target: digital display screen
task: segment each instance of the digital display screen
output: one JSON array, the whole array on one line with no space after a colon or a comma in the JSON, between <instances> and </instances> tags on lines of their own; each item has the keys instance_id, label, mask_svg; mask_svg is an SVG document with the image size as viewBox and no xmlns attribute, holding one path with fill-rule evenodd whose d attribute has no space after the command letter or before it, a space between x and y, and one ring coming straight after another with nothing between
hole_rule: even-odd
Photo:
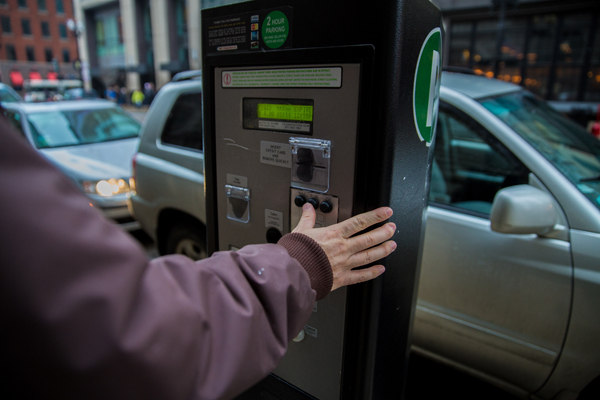
<instances>
[{"instance_id":1,"label":"digital display screen","mask_svg":"<svg viewBox=\"0 0 600 400\"><path fill-rule=\"evenodd\" d=\"M313 131L314 115L314 100L310 99L266 98L243 98L243 129L258 130L305 135L312 135Z\"/></svg>"},{"instance_id":2,"label":"digital display screen","mask_svg":"<svg viewBox=\"0 0 600 400\"><path fill-rule=\"evenodd\" d=\"M259 103L257 106L257 117L259 118L292 121L313 121L313 106L303 105L277 104L273 104Z\"/></svg>"}]
</instances>

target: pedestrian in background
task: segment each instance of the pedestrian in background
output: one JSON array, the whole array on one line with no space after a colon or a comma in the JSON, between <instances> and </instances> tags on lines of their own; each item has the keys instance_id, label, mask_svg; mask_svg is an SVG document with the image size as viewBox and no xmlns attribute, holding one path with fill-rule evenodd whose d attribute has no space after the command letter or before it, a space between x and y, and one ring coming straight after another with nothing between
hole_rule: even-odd
<instances>
[{"instance_id":1,"label":"pedestrian in background","mask_svg":"<svg viewBox=\"0 0 600 400\"><path fill-rule=\"evenodd\" d=\"M121 87L120 92L120 94L123 100L123 103L121 104L130 104L128 93L126 87Z\"/></svg>"},{"instance_id":2,"label":"pedestrian in background","mask_svg":"<svg viewBox=\"0 0 600 400\"><path fill-rule=\"evenodd\" d=\"M106 93L106 97L109 101L116 102L116 92L114 88L114 87L111 86L107 88Z\"/></svg>"},{"instance_id":3,"label":"pedestrian in background","mask_svg":"<svg viewBox=\"0 0 600 400\"><path fill-rule=\"evenodd\" d=\"M140 108L144 101L145 96L144 95L139 89L136 89L133 93L131 97L131 100L134 105L138 108Z\"/></svg>"},{"instance_id":4,"label":"pedestrian in background","mask_svg":"<svg viewBox=\"0 0 600 400\"><path fill-rule=\"evenodd\" d=\"M144 85L144 93L145 99L144 104L149 105L151 104L155 96L155 93L154 84L150 82L146 82Z\"/></svg>"},{"instance_id":5,"label":"pedestrian in background","mask_svg":"<svg viewBox=\"0 0 600 400\"><path fill-rule=\"evenodd\" d=\"M124 92L123 92L125 88L117 88L116 95L116 101L118 105L122 105L125 104L126 98Z\"/></svg>"}]
</instances>

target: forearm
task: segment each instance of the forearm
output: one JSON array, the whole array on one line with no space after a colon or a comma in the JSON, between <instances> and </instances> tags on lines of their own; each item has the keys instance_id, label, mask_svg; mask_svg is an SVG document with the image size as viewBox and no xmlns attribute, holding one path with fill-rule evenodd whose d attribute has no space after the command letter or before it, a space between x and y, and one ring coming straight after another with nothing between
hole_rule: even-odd
<instances>
[{"instance_id":1,"label":"forearm","mask_svg":"<svg viewBox=\"0 0 600 400\"><path fill-rule=\"evenodd\" d=\"M0 336L3 370L10 371L1 378L12 388L20 388L24 393L53 398L151 398L155 399L226 398L257 381L275 366L285 351L288 339L297 334L310 314L315 298L308 275L283 247L275 245L251 246L236 252L218 253L210 259L196 263L182 256L170 256L150 261L132 238L95 211L67 178L50 166L10 132L0 131L0 186L12 189L2 193L0 214L5 234L0 245Z\"/></svg>"}]
</instances>

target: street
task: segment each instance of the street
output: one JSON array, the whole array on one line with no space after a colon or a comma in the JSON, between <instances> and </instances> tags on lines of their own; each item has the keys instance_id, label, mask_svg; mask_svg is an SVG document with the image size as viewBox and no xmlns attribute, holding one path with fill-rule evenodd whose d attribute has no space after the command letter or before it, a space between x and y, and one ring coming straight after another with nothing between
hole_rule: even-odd
<instances>
[{"instance_id":1,"label":"street","mask_svg":"<svg viewBox=\"0 0 600 400\"><path fill-rule=\"evenodd\" d=\"M135 108L137 107L129 105L125 105L121 107L124 109L130 114L138 121L142 123L145 116L148 110L148 106L144 106L140 108Z\"/></svg>"}]
</instances>

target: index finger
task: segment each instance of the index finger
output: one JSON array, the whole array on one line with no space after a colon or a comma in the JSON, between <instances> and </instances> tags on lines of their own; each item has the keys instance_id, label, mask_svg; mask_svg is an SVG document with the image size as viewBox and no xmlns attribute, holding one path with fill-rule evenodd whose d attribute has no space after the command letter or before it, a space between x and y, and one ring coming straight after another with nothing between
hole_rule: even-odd
<instances>
[{"instance_id":1,"label":"index finger","mask_svg":"<svg viewBox=\"0 0 600 400\"><path fill-rule=\"evenodd\" d=\"M344 238L348 238L357 233L373 225L386 220L393 215L393 210L388 207L382 207L375 210L360 214L338 224L337 228Z\"/></svg>"}]
</instances>

